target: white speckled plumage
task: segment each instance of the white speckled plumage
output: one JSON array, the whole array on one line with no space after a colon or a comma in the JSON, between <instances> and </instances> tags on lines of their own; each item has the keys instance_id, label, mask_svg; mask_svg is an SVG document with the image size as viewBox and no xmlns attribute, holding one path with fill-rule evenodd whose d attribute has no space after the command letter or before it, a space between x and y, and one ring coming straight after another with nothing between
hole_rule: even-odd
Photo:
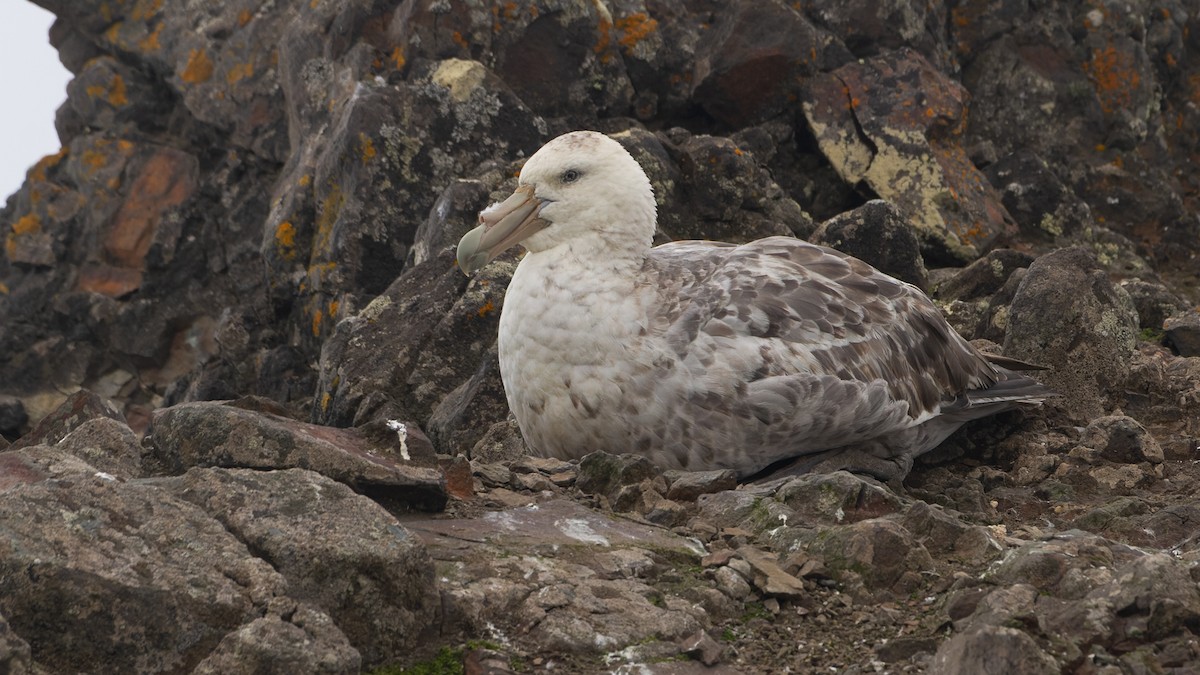
<instances>
[{"instance_id":1,"label":"white speckled plumage","mask_svg":"<svg viewBox=\"0 0 1200 675\"><path fill-rule=\"evenodd\" d=\"M528 250L508 288L499 328L500 365L508 402L532 451L549 456L574 459L596 450L642 453L662 467L690 469L730 468L747 477L789 457L816 457L809 468L851 468L889 478L906 475L914 457L934 447L963 422L1046 397L1050 393L1034 381L995 365L955 333L922 292L842 253L794 239L774 237L739 246L714 242L677 242L652 248L656 214L652 188L644 172L618 142L596 132L574 132L551 141L525 163L516 195L481 213L481 225L460 243L459 261L468 274L519 240Z\"/></svg>"}]
</instances>

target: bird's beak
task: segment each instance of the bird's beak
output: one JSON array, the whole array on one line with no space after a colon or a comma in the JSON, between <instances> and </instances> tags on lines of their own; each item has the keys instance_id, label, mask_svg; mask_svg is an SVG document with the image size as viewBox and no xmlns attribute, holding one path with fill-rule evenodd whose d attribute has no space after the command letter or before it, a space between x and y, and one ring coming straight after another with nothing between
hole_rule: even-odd
<instances>
[{"instance_id":1,"label":"bird's beak","mask_svg":"<svg viewBox=\"0 0 1200 675\"><path fill-rule=\"evenodd\" d=\"M463 236L458 246L457 257L459 267L469 277L504 251L545 227L548 223L538 217L545 202L535 197L533 186L526 185L518 188L510 197L499 203L490 206L479 214L479 226Z\"/></svg>"}]
</instances>

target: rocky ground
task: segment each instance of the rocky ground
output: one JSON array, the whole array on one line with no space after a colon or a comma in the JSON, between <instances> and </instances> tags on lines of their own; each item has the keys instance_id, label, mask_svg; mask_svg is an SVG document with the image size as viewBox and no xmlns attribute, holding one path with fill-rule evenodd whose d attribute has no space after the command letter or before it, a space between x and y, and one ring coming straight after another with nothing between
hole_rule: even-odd
<instances>
[{"instance_id":1,"label":"rocky ground","mask_svg":"<svg viewBox=\"0 0 1200 675\"><path fill-rule=\"evenodd\" d=\"M1200 144L1200 15L1186 2L859 1L559 0L316 0L304 3L37 0L59 16L50 37L75 77L56 122L64 148L36 164L0 217L0 672L654 672L1190 673L1200 671ZM455 268L452 247L490 200L511 188L522 159L561 131L598 128L620 140L649 172L659 202L660 238L748 239L788 233L845 250L929 291L958 330L985 348L1048 367L1039 376L1063 395L1042 406L971 424L924 458L901 485L837 473L738 484L729 473L665 473L634 456L591 455L578 464L528 458L507 410L495 360L495 326L515 257L503 257L469 281Z\"/></svg>"}]
</instances>

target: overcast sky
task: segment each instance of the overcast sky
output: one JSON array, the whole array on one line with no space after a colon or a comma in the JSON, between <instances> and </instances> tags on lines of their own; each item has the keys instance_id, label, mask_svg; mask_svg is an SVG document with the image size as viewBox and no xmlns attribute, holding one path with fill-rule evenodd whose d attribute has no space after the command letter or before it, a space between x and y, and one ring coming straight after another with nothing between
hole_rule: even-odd
<instances>
[{"instance_id":1,"label":"overcast sky","mask_svg":"<svg viewBox=\"0 0 1200 675\"><path fill-rule=\"evenodd\" d=\"M60 146L54 127L55 111L66 98L65 86L71 76L59 62L56 50L49 45L48 30L54 19L52 14L24 0L0 0L0 73L0 105L0 205L22 185L26 170L45 155L57 152Z\"/></svg>"}]
</instances>

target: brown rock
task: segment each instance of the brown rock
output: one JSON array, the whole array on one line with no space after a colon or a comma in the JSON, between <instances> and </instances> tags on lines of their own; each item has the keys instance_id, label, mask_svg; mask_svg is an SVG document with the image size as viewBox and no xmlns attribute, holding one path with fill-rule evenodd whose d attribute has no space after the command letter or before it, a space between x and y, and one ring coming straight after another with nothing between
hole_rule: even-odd
<instances>
[{"instance_id":1,"label":"brown rock","mask_svg":"<svg viewBox=\"0 0 1200 675\"><path fill-rule=\"evenodd\" d=\"M179 473L190 467L205 466L232 468L276 469L305 467L362 490L417 508L439 510L446 502L445 480L440 471L433 466L416 466L403 458L395 445L385 445L357 431L306 424L273 415L254 412L216 403L191 403L160 410L155 415L149 435L153 457L171 472Z\"/></svg>"},{"instance_id":2,"label":"brown rock","mask_svg":"<svg viewBox=\"0 0 1200 675\"><path fill-rule=\"evenodd\" d=\"M670 483L666 497L672 500L693 501L702 494L708 494L721 491L734 489L737 485L737 477L735 472L731 470L717 470L713 471L683 472L668 472L664 475Z\"/></svg>"},{"instance_id":3,"label":"brown rock","mask_svg":"<svg viewBox=\"0 0 1200 675\"><path fill-rule=\"evenodd\" d=\"M1053 675L1061 672L1060 666L1027 634L1014 628L986 626L972 632L956 635L942 645L935 654L930 672L940 675L948 675L968 672L983 675L1002 675L1010 673L1023 673Z\"/></svg>"}]
</instances>

